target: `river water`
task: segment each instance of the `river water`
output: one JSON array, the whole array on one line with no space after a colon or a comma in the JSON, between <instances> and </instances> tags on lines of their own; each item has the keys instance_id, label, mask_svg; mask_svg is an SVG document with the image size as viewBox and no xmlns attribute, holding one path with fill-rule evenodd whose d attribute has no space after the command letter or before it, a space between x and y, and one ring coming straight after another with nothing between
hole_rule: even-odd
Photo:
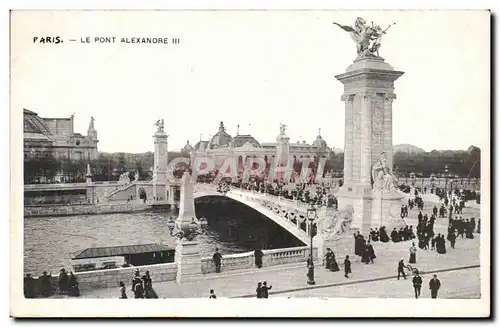
<instances>
[{"instance_id":1,"label":"river water","mask_svg":"<svg viewBox=\"0 0 500 327\"><path fill-rule=\"evenodd\" d=\"M55 274L62 268L71 269L71 258L74 254L91 247L100 247L155 243L161 243L175 247L175 240L169 233L167 222L171 216L176 217L176 213L166 212L162 213L144 212L140 213L93 215L85 216L24 218L24 264L25 272L38 276L44 271ZM255 250L257 248L267 249L291 247L303 245L300 241L276 224L252 209L229 199L219 200L207 198L196 202L196 217L206 217L209 224L206 234L197 236L203 256L211 256L217 246L222 254L238 253Z\"/></svg>"}]
</instances>

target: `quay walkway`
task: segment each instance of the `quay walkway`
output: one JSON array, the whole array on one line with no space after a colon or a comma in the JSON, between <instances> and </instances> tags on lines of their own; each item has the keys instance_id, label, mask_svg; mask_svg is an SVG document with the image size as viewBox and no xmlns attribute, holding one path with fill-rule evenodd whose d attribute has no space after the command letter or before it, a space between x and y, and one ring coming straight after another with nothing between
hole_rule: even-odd
<instances>
[{"instance_id":1,"label":"quay walkway","mask_svg":"<svg viewBox=\"0 0 500 327\"><path fill-rule=\"evenodd\" d=\"M289 264L258 269L259 268L222 272L218 274L207 274L201 281L179 284L174 281L155 283L152 275L154 288L160 298L208 298L209 290L213 289L219 298L254 297L257 282L264 281L273 286L269 297L277 297L312 296L317 292L325 297L351 297L348 293L335 291L342 287L352 289L359 287L361 291L372 284L376 285L382 283L386 280L396 280L397 272L397 262L403 257L407 263L409 255L409 249L411 241L396 243L373 243L377 257L374 264L364 264L360 262L358 257L351 256L353 274L348 278L344 278L343 267L343 258L336 258L341 270L337 272L331 272L318 265L315 270L316 285L307 285L307 269L304 263ZM479 280L480 265L479 254L480 235L475 233L476 239L457 239L456 249L447 248L447 254L439 254L435 251L419 249L417 253L417 263L412 265L422 271L425 287L432 273L443 274L441 281L444 288L451 287L455 288L457 283L453 273L446 272L467 270L475 279ZM119 287L92 289L82 292L81 297L86 298L117 298L119 294ZM477 298L481 291L479 282L473 282L467 279L457 282L469 285L467 291L470 296ZM410 278L398 281L408 284L408 297L412 297L413 291ZM132 276L127 280L122 280L126 284L128 297L133 298L130 284ZM380 294L380 297L391 297L391 292L389 288L385 294ZM353 297L360 297L358 293L354 292Z\"/></svg>"}]
</instances>

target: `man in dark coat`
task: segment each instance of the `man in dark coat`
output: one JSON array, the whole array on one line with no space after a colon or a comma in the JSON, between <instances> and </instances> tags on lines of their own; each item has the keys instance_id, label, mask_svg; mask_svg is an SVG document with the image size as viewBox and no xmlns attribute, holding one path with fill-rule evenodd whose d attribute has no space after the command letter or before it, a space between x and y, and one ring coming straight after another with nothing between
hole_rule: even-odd
<instances>
[{"instance_id":1,"label":"man in dark coat","mask_svg":"<svg viewBox=\"0 0 500 327\"><path fill-rule=\"evenodd\" d=\"M217 247L213 256L213 261L215 265L216 271L216 273L220 273L221 269L221 264L222 256L219 252L218 248Z\"/></svg>"},{"instance_id":2,"label":"man in dark coat","mask_svg":"<svg viewBox=\"0 0 500 327\"><path fill-rule=\"evenodd\" d=\"M440 280L436 277L438 276L434 274L432 279L431 279L429 283L429 287L431 291L431 298L435 299L436 298L437 298L438 291L441 285Z\"/></svg>"},{"instance_id":3,"label":"man in dark coat","mask_svg":"<svg viewBox=\"0 0 500 327\"><path fill-rule=\"evenodd\" d=\"M263 298L262 295L262 283L260 282L259 281L256 289L256 297L259 298Z\"/></svg>"},{"instance_id":4,"label":"man in dark coat","mask_svg":"<svg viewBox=\"0 0 500 327\"><path fill-rule=\"evenodd\" d=\"M400 258L402 259L398 262L398 274L397 278L399 281L401 274L405 280L406 279L406 275L404 270L406 266L405 266L404 262L404 258Z\"/></svg>"},{"instance_id":5,"label":"man in dark coat","mask_svg":"<svg viewBox=\"0 0 500 327\"><path fill-rule=\"evenodd\" d=\"M76 277L73 272L70 272L69 281L69 287L68 294L71 296L76 297L80 296L80 292L78 284Z\"/></svg>"},{"instance_id":6,"label":"man in dark coat","mask_svg":"<svg viewBox=\"0 0 500 327\"><path fill-rule=\"evenodd\" d=\"M262 298L268 298L269 296L268 291L273 288L272 287L272 286L267 287L267 283L268 282L264 281L261 288L262 296Z\"/></svg>"},{"instance_id":7,"label":"man in dark coat","mask_svg":"<svg viewBox=\"0 0 500 327\"><path fill-rule=\"evenodd\" d=\"M38 278L39 282L39 284L42 296L44 297L48 297L52 295L52 287L51 276L46 274L48 273L44 271L42 275Z\"/></svg>"},{"instance_id":8,"label":"man in dark coat","mask_svg":"<svg viewBox=\"0 0 500 327\"><path fill-rule=\"evenodd\" d=\"M30 276L32 275L28 273L24 279L24 294L25 298L35 298L36 296L35 283L35 279Z\"/></svg>"},{"instance_id":9,"label":"man in dark coat","mask_svg":"<svg viewBox=\"0 0 500 327\"><path fill-rule=\"evenodd\" d=\"M59 293L62 294L67 294L69 283L69 278L64 268L60 270L60 273L58 281Z\"/></svg>"},{"instance_id":10,"label":"man in dark coat","mask_svg":"<svg viewBox=\"0 0 500 327\"><path fill-rule=\"evenodd\" d=\"M420 295L421 287L423 282L421 277L419 275L418 270L412 280L415 293L415 298L418 298Z\"/></svg>"},{"instance_id":11,"label":"man in dark coat","mask_svg":"<svg viewBox=\"0 0 500 327\"><path fill-rule=\"evenodd\" d=\"M374 263L373 259L377 258L376 257L373 246L370 241L369 243L368 241L366 248L367 248L368 256L369 259L371 263Z\"/></svg>"},{"instance_id":12,"label":"man in dark coat","mask_svg":"<svg viewBox=\"0 0 500 327\"><path fill-rule=\"evenodd\" d=\"M347 255L344 261L344 266L345 276L346 278L350 277L347 275L350 273L352 273L351 268L351 263L349 259L349 256Z\"/></svg>"},{"instance_id":13,"label":"man in dark coat","mask_svg":"<svg viewBox=\"0 0 500 327\"><path fill-rule=\"evenodd\" d=\"M255 263L255 265L259 268L263 267L262 266L262 264L263 252L259 249L258 249L254 251Z\"/></svg>"}]
</instances>

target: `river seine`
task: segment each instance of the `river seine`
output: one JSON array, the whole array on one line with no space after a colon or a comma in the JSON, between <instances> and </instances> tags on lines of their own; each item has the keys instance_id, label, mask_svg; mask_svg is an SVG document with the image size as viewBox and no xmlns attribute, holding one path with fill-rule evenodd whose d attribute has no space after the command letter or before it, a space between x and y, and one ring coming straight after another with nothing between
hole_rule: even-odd
<instances>
[{"instance_id":1,"label":"river seine","mask_svg":"<svg viewBox=\"0 0 500 327\"><path fill-rule=\"evenodd\" d=\"M71 256L87 248L95 247L118 246L140 244L161 243L175 247L175 240L169 233L167 222L170 216L176 217L175 213L166 212L162 213L144 212L138 213L59 217L24 218L24 271L38 277L44 271L56 275L62 267L71 270ZM258 248L265 249L284 248L305 245L271 220L250 208L229 199L222 199L205 198L196 201L196 217L206 217L209 224L205 234L198 236L203 257L212 255L217 246L222 254L238 253L254 250Z\"/></svg>"}]
</instances>

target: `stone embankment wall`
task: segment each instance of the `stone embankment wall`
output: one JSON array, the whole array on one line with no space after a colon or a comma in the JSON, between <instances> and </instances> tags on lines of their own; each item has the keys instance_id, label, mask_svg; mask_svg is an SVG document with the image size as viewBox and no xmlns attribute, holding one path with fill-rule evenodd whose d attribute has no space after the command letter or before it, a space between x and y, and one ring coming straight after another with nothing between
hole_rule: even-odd
<instances>
[{"instance_id":1,"label":"stone embankment wall","mask_svg":"<svg viewBox=\"0 0 500 327\"><path fill-rule=\"evenodd\" d=\"M131 282L137 268L138 268L142 277L148 270L154 282L172 281L176 279L177 265L174 261L173 263L167 263L136 267L118 268L114 269L90 271L75 273L81 292L83 292L87 289L96 288L110 288L117 287L117 298L119 294L118 288L120 281L123 281L129 291L131 287Z\"/></svg>"},{"instance_id":2,"label":"stone embankment wall","mask_svg":"<svg viewBox=\"0 0 500 327\"><path fill-rule=\"evenodd\" d=\"M62 216L81 215L97 214L120 213L134 212L147 210L151 208L147 203L142 203L140 200L128 203L104 204L88 204L52 205L24 206L24 217Z\"/></svg>"}]
</instances>

